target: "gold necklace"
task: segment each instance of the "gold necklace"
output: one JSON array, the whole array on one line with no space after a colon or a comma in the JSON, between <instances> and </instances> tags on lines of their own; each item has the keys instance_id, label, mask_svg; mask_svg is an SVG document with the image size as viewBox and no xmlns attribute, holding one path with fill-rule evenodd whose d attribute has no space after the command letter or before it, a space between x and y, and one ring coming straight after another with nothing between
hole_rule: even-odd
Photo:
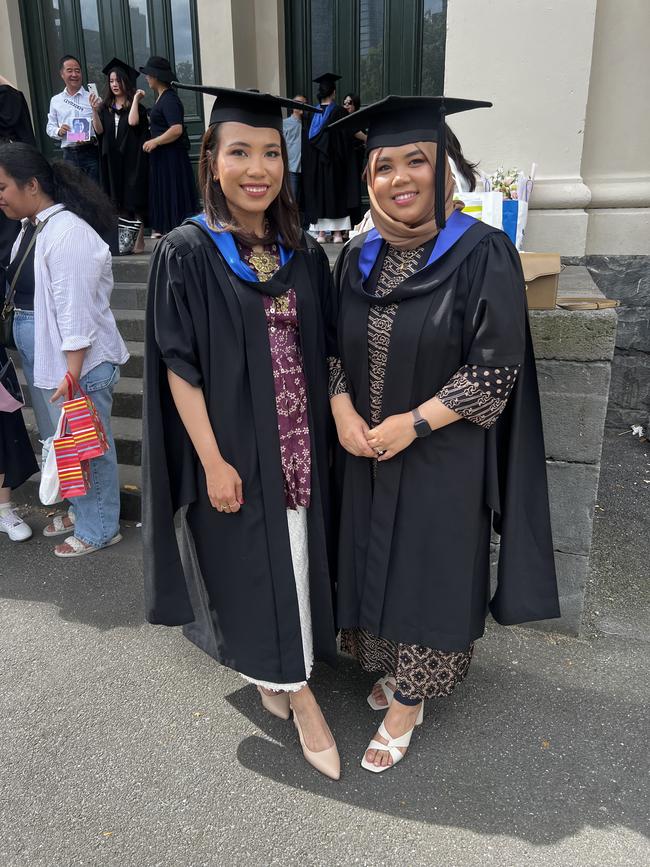
<instances>
[{"instance_id":1,"label":"gold necklace","mask_svg":"<svg viewBox=\"0 0 650 867\"><path fill-rule=\"evenodd\" d=\"M255 270L260 282L265 282L270 279L277 269L277 261L274 255L265 252L259 253L251 252L249 259L249 263Z\"/></svg>"}]
</instances>

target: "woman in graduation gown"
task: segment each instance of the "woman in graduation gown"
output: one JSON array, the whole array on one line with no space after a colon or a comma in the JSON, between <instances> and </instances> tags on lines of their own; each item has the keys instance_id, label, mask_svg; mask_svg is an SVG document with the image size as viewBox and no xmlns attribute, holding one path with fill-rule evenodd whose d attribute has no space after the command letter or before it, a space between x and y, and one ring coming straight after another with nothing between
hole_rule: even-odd
<instances>
[{"instance_id":1,"label":"woman in graduation gown","mask_svg":"<svg viewBox=\"0 0 650 867\"><path fill-rule=\"evenodd\" d=\"M329 412L327 357L335 352L335 319L332 312L333 293L327 256L314 241L303 234L288 186L287 153L282 137L281 105L305 109L302 103L252 92L195 87L217 96L201 151L200 176L205 212L172 232L157 247L151 270L147 323L144 458L145 577L148 621L185 627L185 634L210 655L257 685L265 708L287 720L292 709L306 760L335 780L341 768L335 742L307 683L315 658L334 664L336 653L330 573L330 509L328 483L331 419ZM182 533L179 553L173 519L180 508Z\"/></svg>"},{"instance_id":2,"label":"woman in graduation gown","mask_svg":"<svg viewBox=\"0 0 650 867\"><path fill-rule=\"evenodd\" d=\"M302 151L302 179L306 218L311 222L310 230L318 232L317 241L325 243L327 233L332 233L334 243L343 243L342 232L351 228L348 206L349 200L354 198L354 191L360 180L352 174L356 165L353 148L353 139L348 135L332 129L334 123L347 115L346 110L336 102L336 81L342 77L333 73L324 73L313 80L319 85L317 97L323 111L306 120Z\"/></svg>"},{"instance_id":3,"label":"woman in graduation gown","mask_svg":"<svg viewBox=\"0 0 650 867\"><path fill-rule=\"evenodd\" d=\"M144 142L149 138L149 124L146 109L135 97L138 71L118 58L114 58L102 69L107 78L106 88L101 100L91 94L90 100L93 111L94 128L100 138L100 170L102 186L114 205L120 217L141 223L133 252L140 253L144 250L144 225L147 216L149 159L143 149Z\"/></svg>"},{"instance_id":4,"label":"woman in graduation gown","mask_svg":"<svg viewBox=\"0 0 650 867\"><path fill-rule=\"evenodd\" d=\"M0 74L0 144L8 142L21 142L35 146L35 139L29 110L23 93L18 90L6 79ZM2 294L4 298L4 282L2 276L2 269L8 265L13 244L21 229L20 221L10 220L0 210L0 280L2 280Z\"/></svg>"},{"instance_id":5,"label":"woman in graduation gown","mask_svg":"<svg viewBox=\"0 0 650 867\"><path fill-rule=\"evenodd\" d=\"M444 115L490 104L429 97L389 97L337 124L348 129L368 128L368 188L375 229L352 240L342 253L334 275L339 294L339 344L341 367L332 362L331 402L341 445L345 448L338 583L338 617L343 649L352 653L366 670L383 672L367 700L375 710L388 710L361 763L368 770L381 773L405 755L415 723L422 722L424 699L449 694L468 672L475 640L482 635L488 608L499 623L510 624L559 616L547 494L544 451L535 367L528 326L524 283L517 253L505 234L464 215L453 202L454 184L445 154ZM501 539L497 590L490 600L490 534L492 522Z\"/></svg>"}]
</instances>

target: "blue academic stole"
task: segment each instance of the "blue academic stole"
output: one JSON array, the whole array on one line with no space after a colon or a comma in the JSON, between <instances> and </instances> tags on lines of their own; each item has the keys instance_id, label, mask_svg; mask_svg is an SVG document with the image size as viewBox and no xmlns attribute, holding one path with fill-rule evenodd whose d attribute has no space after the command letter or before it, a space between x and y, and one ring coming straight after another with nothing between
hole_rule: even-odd
<instances>
[{"instance_id":1,"label":"blue academic stole","mask_svg":"<svg viewBox=\"0 0 650 867\"><path fill-rule=\"evenodd\" d=\"M218 231L211 227L206 218L205 214L200 214L188 220L199 225L208 233L232 272L237 276L249 282L259 282L258 276L254 269L241 259L236 243L230 232ZM280 268L293 258L294 251L286 249L278 242L280 254Z\"/></svg>"},{"instance_id":2,"label":"blue academic stole","mask_svg":"<svg viewBox=\"0 0 650 867\"><path fill-rule=\"evenodd\" d=\"M427 261L421 268L424 268L441 258L465 233L471 227L477 223L476 219L456 209L448 219L445 227L439 233L434 247ZM376 229L372 228L363 243L359 256L358 266L364 282L367 280L374 266L384 240Z\"/></svg>"}]
</instances>

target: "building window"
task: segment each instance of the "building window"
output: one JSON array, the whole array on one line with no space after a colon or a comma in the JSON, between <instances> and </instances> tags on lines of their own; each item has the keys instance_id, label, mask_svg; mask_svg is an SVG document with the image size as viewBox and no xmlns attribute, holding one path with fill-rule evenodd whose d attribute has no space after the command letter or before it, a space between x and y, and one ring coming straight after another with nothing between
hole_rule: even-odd
<instances>
[{"instance_id":1,"label":"building window","mask_svg":"<svg viewBox=\"0 0 650 867\"><path fill-rule=\"evenodd\" d=\"M446 34L446 0L424 0L422 28L422 56L420 93L424 95L438 95L444 93L444 65Z\"/></svg>"},{"instance_id":2,"label":"building window","mask_svg":"<svg viewBox=\"0 0 650 867\"><path fill-rule=\"evenodd\" d=\"M381 98L383 94L384 32L384 0L360 0L359 43L359 96L363 104L368 104Z\"/></svg>"}]
</instances>

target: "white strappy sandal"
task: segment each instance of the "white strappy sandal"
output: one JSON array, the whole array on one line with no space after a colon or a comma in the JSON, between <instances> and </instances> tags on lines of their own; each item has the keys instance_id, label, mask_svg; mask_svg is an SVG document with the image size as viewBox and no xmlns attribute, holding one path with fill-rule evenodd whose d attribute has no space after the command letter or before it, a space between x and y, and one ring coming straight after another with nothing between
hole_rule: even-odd
<instances>
[{"instance_id":1,"label":"white strappy sandal","mask_svg":"<svg viewBox=\"0 0 650 867\"><path fill-rule=\"evenodd\" d=\"M395 691L391 687L388 683L389 680L395 680L392 676L388 674L378 680L375 685L380 687L387 701L387 705L382 705L376 702L372 692L368 695L367 700L368 704L373 710L378 711L382 710L386 711L393 701ZM417 726L421 725L423 721L423 713L424 703L422 703L421 710L415 724Z\"/></svg>"},{"instance_id":2,"label":"white strappy sandal","mask_svg":"<svg viewBox=\"0 0 650 867\"><path fill-rule=\"evenodd\" d=\"M389 680L394 681L394 678L387 674L383 677L379 678L375 685L380 687L386 699L387 704L383 705L376 702L372 691L367 698L368 704L374 711L385 710L389 707L393 700L395 690L388 684Z\"/></svg>"},{"instance_id":3,"label":"white strappy sandal","mask_svg":"<svg viewBox=\"0 0 650 867\"><path fill-rule=\"evenodd\" d=\"M393 767L404 758L405 753L401 752L400 748L408 748L410 744L411 739L415 726L401 736L393 738L388 732L382 720L378 730L379 735L388 742L384 744L372 738L365 752L371 749L389 752L392 759L392 764L388 765L378 766L367 761L365 753L361 761L361 767L373 773L380 773ZM421 705L415 725L422 724L423 716L424 701Z\"/></svg>"}]
</instances>

